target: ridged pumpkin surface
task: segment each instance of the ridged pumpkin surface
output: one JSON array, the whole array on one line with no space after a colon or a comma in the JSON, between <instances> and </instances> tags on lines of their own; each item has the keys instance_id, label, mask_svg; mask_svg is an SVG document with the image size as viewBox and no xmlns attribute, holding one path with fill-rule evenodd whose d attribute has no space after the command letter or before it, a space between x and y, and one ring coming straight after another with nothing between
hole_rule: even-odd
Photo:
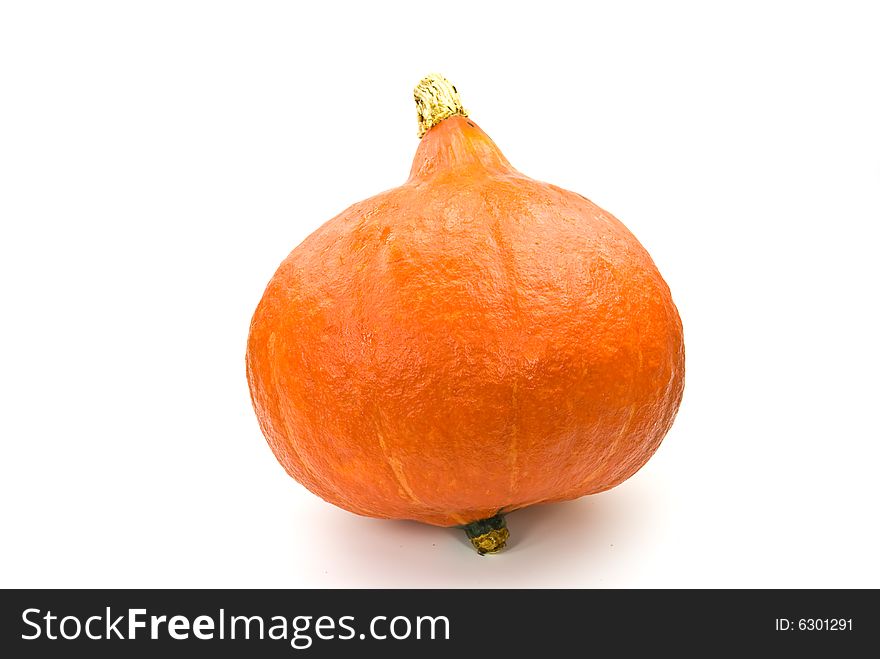
<instances>
[{"instance_id":1,"label":"ridged pumpkin surface","mask_svg":"<svg viewBox=\"0 0 880 659\"><path fill-rule=\"evenodd\" d=\"M252 319L247 352L247 372L254 408L273 452L290 475L330 503L362 515L416 520L442 526L461 525L538 503L570 499L612 488L636 472L654 452L671 426L682 396L684 369L682 327L668 288L645 249L619 221L582 196L526 177L513 169L487 135L465 116L449 116L428 131L422 139L407 183L354 205L320 227L290 254L273 276Z\"/></svg>"}]
</instances>

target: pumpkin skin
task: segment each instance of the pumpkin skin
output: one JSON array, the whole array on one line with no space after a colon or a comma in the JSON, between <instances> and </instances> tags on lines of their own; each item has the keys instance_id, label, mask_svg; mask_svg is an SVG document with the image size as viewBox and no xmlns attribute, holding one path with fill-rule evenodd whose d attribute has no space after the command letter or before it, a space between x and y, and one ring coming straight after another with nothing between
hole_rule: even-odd
<instances>
[{"instance_id":1,"label":"pumpkin skin","mask_svg":"<svg viewBox=\"0 0 880 659\"><path fill-rule=\"evenodd\" d=\"M683 328L668 288L645 249L621 222L582 196L529 178L515 170L488 136L469 118L458 115L442 119L421 138L409 178L403 185L356 204L324 224L288 255L269 283L251 322L246 362L252 401L262 430L277 459L291 476L327 501L358 514L382 518L409 519L440 526L462 526L535 504L572 499L612 488L634 474L656 450L673 422L684 390Z\"/></svg>"}]
</instances>

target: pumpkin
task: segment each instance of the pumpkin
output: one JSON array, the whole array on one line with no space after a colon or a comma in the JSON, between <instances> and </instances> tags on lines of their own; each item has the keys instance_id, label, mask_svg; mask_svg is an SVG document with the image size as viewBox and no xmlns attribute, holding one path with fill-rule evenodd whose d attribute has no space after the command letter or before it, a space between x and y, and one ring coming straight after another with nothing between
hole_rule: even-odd
<instances>
[{"instance_id":1,"label":"pumpkin","mask_svg":"<svg viewBox=\"0 0 880 659\"><path fill-rule=\"evenodd\" d=\"M490 138L466 114L455 86L434 74L415 87L421 141L406 183L351 206L313 232L283 261L266 288L250 325L246 363L253 406L268 444L289 475L330 503L360 515L463 527L479 554L501 550L509 536L503 515L528 506L572 499L607 490L629 478L650 458L673 423L683 392L684 352L681 322L668 288L646 250L622 223L581 195L529 178L513 168Z\"/></svg>"}]
</instances>

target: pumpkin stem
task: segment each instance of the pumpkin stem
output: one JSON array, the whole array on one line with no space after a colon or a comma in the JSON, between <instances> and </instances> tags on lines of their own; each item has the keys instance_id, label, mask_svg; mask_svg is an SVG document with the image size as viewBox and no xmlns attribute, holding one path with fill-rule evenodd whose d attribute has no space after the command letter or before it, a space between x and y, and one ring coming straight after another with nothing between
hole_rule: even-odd
<instances>
[{"instance_id":1,"label":"pumpkin stem","mask_svg":"<svg viewBox=\"0 0 880 659\"><path fill-rule=\"evenodd\" d=\"M457 89L451 82L441 75L435 73L424 77L414 89L414 98L416 102L418 117L418 134L420 138L432 128L446 118L457 115L464 116L468 114L462 105Z\"/></svg>"},{"instance_id":2,"label":"pumpkin stem","mask_svg":"<svg viewBox=\"0 0 880 659\"><path fill-rule=\"evenodd\" d=\"M496 553L505 547L509 534L504 517L500 513L492 517L470 523L464 527L467 536L480 556L490 553Z\"/></svg>"}]
</instances>

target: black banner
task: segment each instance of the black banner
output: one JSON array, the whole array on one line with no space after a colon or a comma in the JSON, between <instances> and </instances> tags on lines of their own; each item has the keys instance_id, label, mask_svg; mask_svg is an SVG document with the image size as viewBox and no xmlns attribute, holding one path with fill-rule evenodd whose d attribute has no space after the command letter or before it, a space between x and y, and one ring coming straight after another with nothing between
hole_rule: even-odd
<instances>
[{"instance_id":1,"label":"black banner","mask_svg":"<svg viewBox=\"0 0 880 659\"><path fill-rule=\"evenodd\" d=\"M11 657L80 655L92 657L146 656L187 657L227 650L238 656L350 656L379 653L383 656L521 656L526 652L555 652L569 647L578 657L609 650L629 655L637 649L675 652L689 650L711 655L720 650L775 652L807 648L834 656L853 656L857 648L877 647L880 610L877 590L593 590L0 590L3 656Z\"/></svg>"}]
</instances>

